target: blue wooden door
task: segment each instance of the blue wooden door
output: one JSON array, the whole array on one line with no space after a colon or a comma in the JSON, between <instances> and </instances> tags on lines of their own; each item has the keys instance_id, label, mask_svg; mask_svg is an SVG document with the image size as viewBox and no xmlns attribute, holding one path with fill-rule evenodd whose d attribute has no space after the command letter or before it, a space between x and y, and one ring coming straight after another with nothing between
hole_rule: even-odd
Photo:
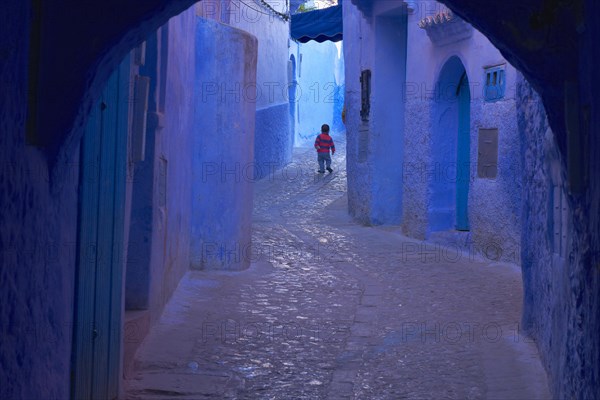
<instances>
[{"instance_id":1,"label":"blue wooden door","mask_svg":"<svg viewBox=\"0 0 600 400\"><path fill-rule=\"evenodd\" d=\"M116 399L118 395L121 346L122 304L122 284L124 264L124 216L127 143L129 61L128 57L109 79L100 99L94 106L86 127L81 146L77 275L76 279L72 368L72 399Z\"/></svg>"},{"instance_id":2,"label":"blue wooden door","mask_svg":"<svg viewBox=\"0 0 600 400\"><path fill-rule=\"evenodd\" d=\"M468 210L468 198L470 178L470 94L468 80L465 74L460 84L458 96L459 107L457 153L457 168L456 191L456 230L469 231Z\"/></svg>"}]
</instances>

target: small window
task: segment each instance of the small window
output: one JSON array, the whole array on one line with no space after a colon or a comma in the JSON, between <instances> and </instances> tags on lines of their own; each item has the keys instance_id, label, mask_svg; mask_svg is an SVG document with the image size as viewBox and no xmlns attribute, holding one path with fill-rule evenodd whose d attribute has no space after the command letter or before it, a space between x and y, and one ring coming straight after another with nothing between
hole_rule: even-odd
<instances>
[{"instance_id":1,"label":"small window","mask_svg":"<svg viewBox=\"0 0 600 400\"><path fill-rule=\"evenodd\" d=\"M486 101L495 101L500 99L504 97L505 93L505 65L485 68L485 79L484 96Z\"/></svg>"}]
</instances>

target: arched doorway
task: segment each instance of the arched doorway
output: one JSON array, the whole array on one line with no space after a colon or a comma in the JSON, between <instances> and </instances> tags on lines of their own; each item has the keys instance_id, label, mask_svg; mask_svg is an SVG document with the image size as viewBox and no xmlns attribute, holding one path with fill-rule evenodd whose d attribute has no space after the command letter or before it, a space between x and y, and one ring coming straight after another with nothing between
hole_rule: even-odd
<instances>
[{"instance_id":1,"label":"arched doorway","mask_svg":"<svg viewBox=\"0 0 600 400\"><path fill-rule=\"evenodd\" d=\"M469 231L468 206L469 185L470 177L470 101L469 80L464 66L458 57L452 56L442 67L437 83L432 108L432 131L431 150L432 172L429 176L429 205L428 209L429 223L429 232L453 230Z\"/></svg>"}]
</instances>

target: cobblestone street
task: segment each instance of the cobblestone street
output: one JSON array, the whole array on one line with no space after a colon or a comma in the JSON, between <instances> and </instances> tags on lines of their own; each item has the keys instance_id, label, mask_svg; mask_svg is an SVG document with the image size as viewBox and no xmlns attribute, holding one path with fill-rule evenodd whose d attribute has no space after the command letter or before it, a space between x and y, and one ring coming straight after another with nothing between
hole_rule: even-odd
<instances>
[{"instance_id":1,"label":"cobblestone street","mask_svg":"<svg viewBox=\"0 0 600 400\"><path fill-rule=\"evenodd\" d=\"M318 175L314 149L295 149L294 163L255 184L252 249L236 249L240 257L252 257L251 269L239 272L191 271L184 277L159 322L152 329L137 354L133 373L126 382L127 399L445 399L549 399L548 384L534 344L520 334L522 286L519 268L403 237L398 227L364 227L353 222L347 214L345 148L335 140L339 150L333 158L334 174Z\"/></svg>"}]
</instances>

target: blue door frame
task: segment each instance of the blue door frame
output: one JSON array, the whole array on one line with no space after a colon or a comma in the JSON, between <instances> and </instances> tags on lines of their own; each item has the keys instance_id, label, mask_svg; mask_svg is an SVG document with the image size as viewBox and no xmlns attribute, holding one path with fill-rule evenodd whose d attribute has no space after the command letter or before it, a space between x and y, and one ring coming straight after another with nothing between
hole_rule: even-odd
<instances>
[{"instance_id":1,"label":"blue door frame","mask_svg":"<svg viewBox=\"0 0 600 400\"><path fill-rule=\"evenodd\" d=\"M124 260L124 232L125 182L127 151L129 78L130 63L128 57L110 77L99 101L95 104L87 124L81 144L78 225L78 250L76 276L73 345L71 372L71 398L76 399L116 399L119 393L122 320L122 291Z\"/></svg>"}]
</instances>

